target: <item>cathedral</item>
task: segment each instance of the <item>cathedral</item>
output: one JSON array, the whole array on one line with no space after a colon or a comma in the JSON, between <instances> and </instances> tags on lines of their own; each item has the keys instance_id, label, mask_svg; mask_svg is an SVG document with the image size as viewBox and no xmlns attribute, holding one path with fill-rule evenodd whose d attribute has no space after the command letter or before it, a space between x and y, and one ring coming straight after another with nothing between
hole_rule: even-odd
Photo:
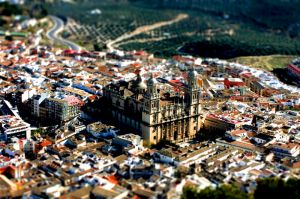
<instances>
[{"instance_id":1,"label":"cathedral","mask_svg":"<svg viewBox=\"0 0 300 199\"><path fill-rule=\"evenodd\" d=\"M103 89L103 95L106 100L107 106L112 117L119 122L131 127L141 134L145 144L155 144L162 140L168 140L172 142L177 142L186 141L195 137L196 133L199 132L201 125L200 89L198 83L197 72L193 69L189 69L187 76L187 84L178 88L182 91L183 95L177 95L176 91L172 92L164 90L164 84L170 87L175 87L168 81L159 81L152 76L152 73L145 84L139 74L136 79L128 82L122 81L110 84Z\"/></svg>"}]
</instances>

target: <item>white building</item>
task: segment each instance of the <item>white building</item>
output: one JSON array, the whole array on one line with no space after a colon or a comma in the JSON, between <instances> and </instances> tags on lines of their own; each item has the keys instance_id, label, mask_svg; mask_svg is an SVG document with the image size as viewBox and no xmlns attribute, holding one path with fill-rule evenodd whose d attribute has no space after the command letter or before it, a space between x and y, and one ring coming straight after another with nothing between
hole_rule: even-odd
<instances>
[{"instance_id":1,"label":"white building","mask_svg":"<svg viewBox=\"0 0 300 199\"><path fill-rule=\"evenodd\" d=\"M21 119L11 115L6 115L4 116L0 116L0 139L6 140L7 138L14 137L26 137L26 139L30 139L31 135L31 131L30 124L29 124L25 122Z\"/></svg>"}]
</instances>

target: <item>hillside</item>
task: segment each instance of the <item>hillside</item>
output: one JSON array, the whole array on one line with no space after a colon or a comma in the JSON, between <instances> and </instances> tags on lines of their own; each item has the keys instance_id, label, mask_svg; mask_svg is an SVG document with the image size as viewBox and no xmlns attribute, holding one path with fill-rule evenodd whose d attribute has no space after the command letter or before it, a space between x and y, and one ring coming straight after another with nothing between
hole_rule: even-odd
<instances>
[{"instance_id":1,"label":"hillside","mask_svg":"<svg viewBox=\"0 0 300 199\"><path fill-rule=\"evenodd\" d=\"M69 3L56 0L53 4L47 4L47 9L50 13L74 20L65 33L64 36L72 40L77 41L91 49L96 45L98 50L104 48L109 41L117 40L123 35L131 32L140 27L171 20L179 14L184 14L190 16L179 22L140 33L124 40L117 44L119 48L127 50L136 49L145 49L158 55L167 57L179 53L187 53L200 56L227 58L233 58L238 56L265 55L275 54L296 55L300 54L300 9L300 1L296 0L243 0L126 0L74 0ZM95 8L99 13L97 14L90 14Z\"/></svg>"}]
</instances>

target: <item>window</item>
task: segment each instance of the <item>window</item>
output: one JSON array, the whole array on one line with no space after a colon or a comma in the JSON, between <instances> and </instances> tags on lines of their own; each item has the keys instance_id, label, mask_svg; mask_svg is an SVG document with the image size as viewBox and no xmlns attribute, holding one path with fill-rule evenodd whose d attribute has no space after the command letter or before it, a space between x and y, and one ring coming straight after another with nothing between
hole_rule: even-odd
<instances>
[{"instance_id":1,"label":"window","mask_svg":"<svg viewBox=\"0 0 300 199\"><path fill-rule=\"evenodd\" d=\"M156 122L157 120L157 116L155 114L153 117L153 122Z\"/></svg>"},{"instance_id":2,"label":"window","mask_svg":"<svg viewBox=\"0 0 300 199\"><path fill-rule=\"evenodd\" d=\"M166 112L164 110L162 113L162 117L165 118L166 114Z\"/></svg>"}]
</instances>

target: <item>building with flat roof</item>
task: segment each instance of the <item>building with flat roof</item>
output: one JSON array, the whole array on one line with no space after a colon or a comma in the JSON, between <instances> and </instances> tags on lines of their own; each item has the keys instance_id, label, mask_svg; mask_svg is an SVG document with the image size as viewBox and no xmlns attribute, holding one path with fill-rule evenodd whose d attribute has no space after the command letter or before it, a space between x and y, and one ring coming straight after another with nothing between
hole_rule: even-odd
<instances>
[{"instance_id":1,"label":"building with flat roof","mask_svg":"<svg viewBox=\"0 0 300 199\"><path fill-rule=\"evenodd\" d=\"M269 146L269 147L274 154L279 157L295 157L299 156L300 152L300 145L297 143L287 143L289 144L281 143L275 143Z\"/></svg>"},{"instance_id":2,"label":"building with flat roof","mask_svg":"<svg viewBox=\"0 0 300 199\"><path fill-rule=\"evenodd\" d=\"M31 135L31 131L30 124L29 124L25 122L21 119L11 115L6 115L4 116L0 116L0 139L5 140L12 137L20 137L28 139L30 139Z\"/></svg>"},{"instance_id":3,"label":"building with flat roof","mask_svg":"<svg viewBox=\"0 0 300 199\"><path fill-rule=\"evenodd\" d=\"M13 107L12 106L8 101L4 100L3 99L0 103L0 140L7 140L8 138L15 137L30 139L31 137L31 128L29 123L24 122L20 116L17 108Z\"/></svg>"},{"instance_id":4,"label":"building with flat roof","mask_svg":"<svg viewBox=\"0 0 300 199\"><path fill-rule=\"evenodd\" d=\"M204 128L209 132L215 132L222 133L222 134L229 130L233 130L234 129L242 126L243 125L251 125L252 119L252 115L244 114L237 114L233 112L223 112L221 113L207 114L204 121Z\"/></svg>"},{"instance_id":5,"label":"building with flat roof","mask_svg":"<svg viewBox=\"0 0 300 199\"><path fill-rule=\"evenodd\" d=\"M56 98L47 98L40 104L39 111L39 116L41 120L42 123L61 124L66 122L74 118L80 114L80 108L82 105L82 101L78 99L74 96L69 96L62 99Z\"/></svg>"}]
</instances>

